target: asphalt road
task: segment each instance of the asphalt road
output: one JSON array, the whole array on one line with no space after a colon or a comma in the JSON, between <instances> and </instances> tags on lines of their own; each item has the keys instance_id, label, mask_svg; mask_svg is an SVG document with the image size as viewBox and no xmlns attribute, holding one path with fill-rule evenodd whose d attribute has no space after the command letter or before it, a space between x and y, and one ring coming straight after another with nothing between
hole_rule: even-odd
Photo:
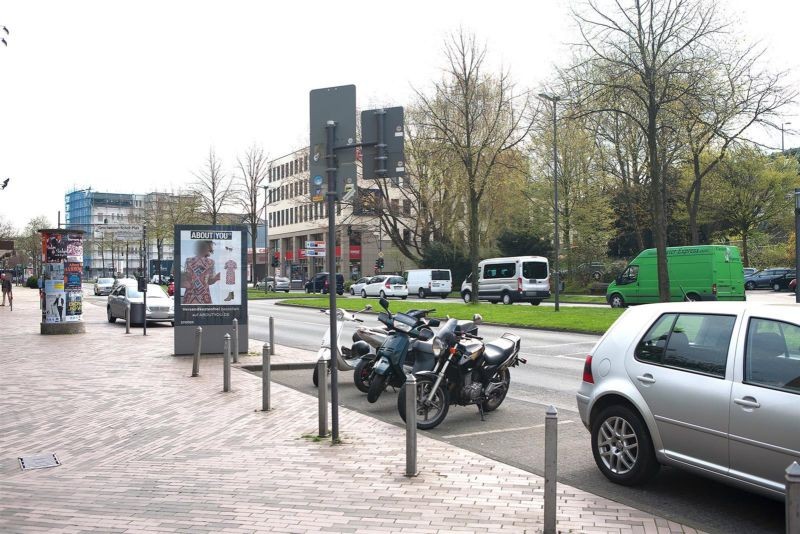
<instances>
[{"instance_id":1,"label":"asphalt road","mask_svg":"<svg viewBox=\"0 0 800 534\"><path fill-rule=\"evenodd\" d=\"M580 380L584 357L599 337L595 336L481 326L479 333L487 339L497 337L505 331L512 331L522 337L522 353L529 363L512 369L512 386L505 403L481 422L477 408L452 406L443 425L424 434L534 473L543 475L544 411L546 404L554 404L559 410L559 481L573 486L708 532L731 533L776 533L784 531L784 504L665 466L653 481L641 488L628 488L610 483L600 474L591 455L589 434L580 421L575 405L574 394ZM267 340L267 316L275 317L276 343L316 351L327 325L327 316L312 310L274 305L272 301L250 301L250 338ZM394 424L401 424L396 407L396 393L389 388L375 404L369 404L364 395L353 386L351 372L340 373L340 400L342 405ZM311 381L311 370L273 372L273 380L311 395L317 395ZM347 324L341 341L349 340L354 329ZM363 314L366 324L374 323L374 316ZM435 301L428 300L430 307L435 307Z\"/></svg>"}]
</instances>

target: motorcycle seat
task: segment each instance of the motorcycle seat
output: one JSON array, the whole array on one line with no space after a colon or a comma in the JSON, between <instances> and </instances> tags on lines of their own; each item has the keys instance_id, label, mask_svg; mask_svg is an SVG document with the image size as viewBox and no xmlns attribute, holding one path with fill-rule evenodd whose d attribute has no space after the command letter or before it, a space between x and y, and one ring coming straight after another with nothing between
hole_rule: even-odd
<instances>
[{"instance_id":1,"label":"motorcycle seat","mask_svg":"<svg viewBox=\"0 0 800 534\"><path fill-rule=\"evenodd\" d=\"M501 364L514 354L516 348L516 344L514 341L504 338L500 338L485 344L485 348L484 357L486 364L491 366Z\"/></svg>"}]
</instances>

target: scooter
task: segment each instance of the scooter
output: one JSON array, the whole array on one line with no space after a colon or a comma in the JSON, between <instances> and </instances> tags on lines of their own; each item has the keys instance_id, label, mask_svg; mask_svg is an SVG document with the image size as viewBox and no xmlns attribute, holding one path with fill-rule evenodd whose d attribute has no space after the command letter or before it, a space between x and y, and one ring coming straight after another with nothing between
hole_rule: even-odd
<instances>
[{"instance_id":1,"label":"scooter","mask_svg":"<svg viewBox=\"0 0 800 534\"><path fill-rule=\"evenodd\" d=\"M353 344L352 348L341 347L337 352L337 369L341 371L346 371L353 370L364 355L368 353L370 349L369 343L362 341ZM363 309L357 312L351 312L341 309L336 309L337 320L336 347L340 346L339 341L343 328L345 322L363 323L363 320L357 317L356 314L371 310L372 305L366 305ZM323 337L320 348L318 352L318 360L326 361L328 372L330 372L331 360L331 332L329 326ZM313 372L312 380L315 387L319 385L318 368L316 365ZM331 311L324 309L319 311L329 316Z\"/></svg>"}]
</instances>

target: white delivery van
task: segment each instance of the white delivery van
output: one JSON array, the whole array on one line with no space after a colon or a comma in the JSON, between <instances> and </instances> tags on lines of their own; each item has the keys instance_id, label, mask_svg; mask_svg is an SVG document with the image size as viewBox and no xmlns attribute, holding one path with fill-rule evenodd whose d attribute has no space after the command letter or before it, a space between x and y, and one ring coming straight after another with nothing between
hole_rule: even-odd
<instances>
[{"instance_id":1,"label":"white delivery van","mask_svg":"<svg viewBox=\"0 0 800 534\"><path fill-rule=\"evenodd\" d=\"M524 256L520 257L495 258L483 260L479 263L478 284L479 294L476 298L494 303L511 304L515 302L529 302L533 305L539 305L542 300L550 297L549 264L547 258L538 256ZM468 275L461 287L461 296L466 303L473 301L471 282L472 275Z\"/></svg>"},{"instance_id":2,"label":"white delivery van","mask_svg":"<svg viewBox=\"0 0 800 534\"><path fill-rule=\"evenodd\" d=\"M428 296L439 296L444 299L452 290L452 275L450 269L415 269L404 272L409 295L416 295L420 298L424 298Z\"/></svg>"}]
</instances>

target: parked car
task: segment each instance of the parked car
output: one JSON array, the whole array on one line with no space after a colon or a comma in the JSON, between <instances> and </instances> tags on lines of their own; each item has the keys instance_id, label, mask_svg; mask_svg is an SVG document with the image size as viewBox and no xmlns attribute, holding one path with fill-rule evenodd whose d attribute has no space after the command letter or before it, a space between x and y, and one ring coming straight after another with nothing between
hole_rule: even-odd
<instances>
[{"instance_id":1,"label":"parked car","mask_svg":"<svg viewBox=\"0 0 800 534\"><path fill-rule=\"evenodd\" d=\"M162 275L154 274L151 279L151 283L155 284L159 284L166 285L168 282L169 277L166 275Z\"/></svg>"},{"instance_id":2,"label":"parked car","mask_svg":"<svg viewBox=\"0 0 800 534\"><path fill-rule=\"evenodd\" d=\"M366 285L370 279L367 277L362 277L352 284L349 290L351 295L355 296L356 295L360 295L362 290Z\"/></svg>"},{"instance_id":3,"label":"parked car","mask_svg":"<svg viewBox=\"0 0 800 534\"><path fill-rule=\"evenodd\" d=\"M768 268L749 276L745 276L745 289L750 290L760 288L772 288L774 281L789 272L794 272L794 269L788 268Z\"/></svg>"},{"instance_id":4,"label":"parked car","mask_svg":"<svg viewBox=\"0 0 800 534\"><path fill-rule=\"evenodd\" d=\"M784 497L785 469L800 456L800 357L800 310L792 306L755 304L745 302L657 303L625 312L592 349L586 359L577 401L580 417L591 434L591 449L601 474L617 484L632 485L643 483L656 474L660 465L670 465L780 499Z\"/></svg>"},{"instance_id":5,"label":"parked car","mask_svg":"<svg viewBox=\"0 0 800 534\"><path fill-rule=\"evenodd\" d=\"M495 258L484 260L479 263L478 282L479 294L476 298L494 303L511 304L518 301L529 302L533 305L539 305L542 300L550 296L550 277L549 264L547 258L536 256L522 256L518 257ZM469 304L473 299L470 273L461 285L462 300Z\"/></svg>"},{"instance_id":6,"label":"parked car","mask_svg":"<svg viewBox=\"0 0 800 534\"><path fill-rule=\"evenodd\" d=\"M98 278L94 286L94 295L107 295L111 292L115 282L114 278Z\"/></svg>"},{"instance_id":7,"label":"parked car","mask_svg":"<svg viewBox=\"0 0 800 534\"><path fill-rule=\"evenodd\" d=\"M290 289L290 282L289 278L283 277L272 277L270 276L255 283L255 288L263 290L266 284L266 290L270 292L281 291L288 293Z\"/></svg>"},{"instance_id":8,"label":"parked car","mask_svg":"<svg viewBox=\"0 0 800 534\"><path fill-rule=\"evenodd\" d=\"M667 263L670 285L670 297L672 301L689 301L712 300L741 301L745 300L741 261L738 248L734 246L716 245L667 247ZM659 301L656 249L646 249L639 254L606 290L607 301L611 307L624 307L630 304L654 303Z\"/></svg>"},{"instance_id":9,"label":"parked car","mask_svg":"<svg viewBox=\"0 0 800 534\"><path fill-rule=\"evenodd\" d=\"M326 272L320 272L315 275L310 280L306 282L305 287L306 293L314 293L321 292L323 295L328 293L328 283L329 274ZM337 273L336 276L336 290L337 294L342 295L344 292L344 275Z\"/></svg>"},{"instance_id":10,"label":"parked car","mask_svg":"<svg viewBox=\"0 0 800 534\"><path fill-rule=\"evenodd\" d=\"M371 278L361 291L361 295L364 299L369 296L385 298L388 297L398 297L404 300L408 297L408 288L403 277L395 275L379 275Z\"/></svg>"},{"instance_id":11,"label":"parked car","mask_svg":"<svg viewBox=\"0 0 800 534\"><path fill-rule=\"evenodd\" d=\"M446 298L452 290L452 275L450 269L415 269L404 272L404 276L407 286L408 294L415 294L420 298L424 298L428 296L438 296L442 298Z\"/></svg>"},{"instance_id":12,"label":"parked car","mask_svg":"<svg viewBox=\"0 0 800 534\"><path fill-rule=\"evenodd\" d=\"M752 275L758 272L758 269L751 267L746 267L742 269L745 277Z\"/></svg>"},{"instance_id":13,"label":"parked car","mask_svg":"<svg viewBox=\"0 0 800 534\"><path fill-rule=\"evenodd\" d=\"M791 290L790 285L792 280L796 278L796 271L791 271L773 279L772 288L774 291L778 291Z\"/></svg>"},{"instance_id":14,"label":"parked car","mask_svg":"<svg viewBox=\"0 0 800 534\"><path fill-rule=\"evenodd\" d=\"M174 300L168 296L160 285L147 284L147 306L145 312L146 322L170 322L174 327ZM114 323L117 318L125 319L127 305L144 304L144 295L138 289L136 285L121 284L110 293L107 302L107 314L108 322ZM131 317L135 316L133 311Z\"/></svg>"}]
</instances>

